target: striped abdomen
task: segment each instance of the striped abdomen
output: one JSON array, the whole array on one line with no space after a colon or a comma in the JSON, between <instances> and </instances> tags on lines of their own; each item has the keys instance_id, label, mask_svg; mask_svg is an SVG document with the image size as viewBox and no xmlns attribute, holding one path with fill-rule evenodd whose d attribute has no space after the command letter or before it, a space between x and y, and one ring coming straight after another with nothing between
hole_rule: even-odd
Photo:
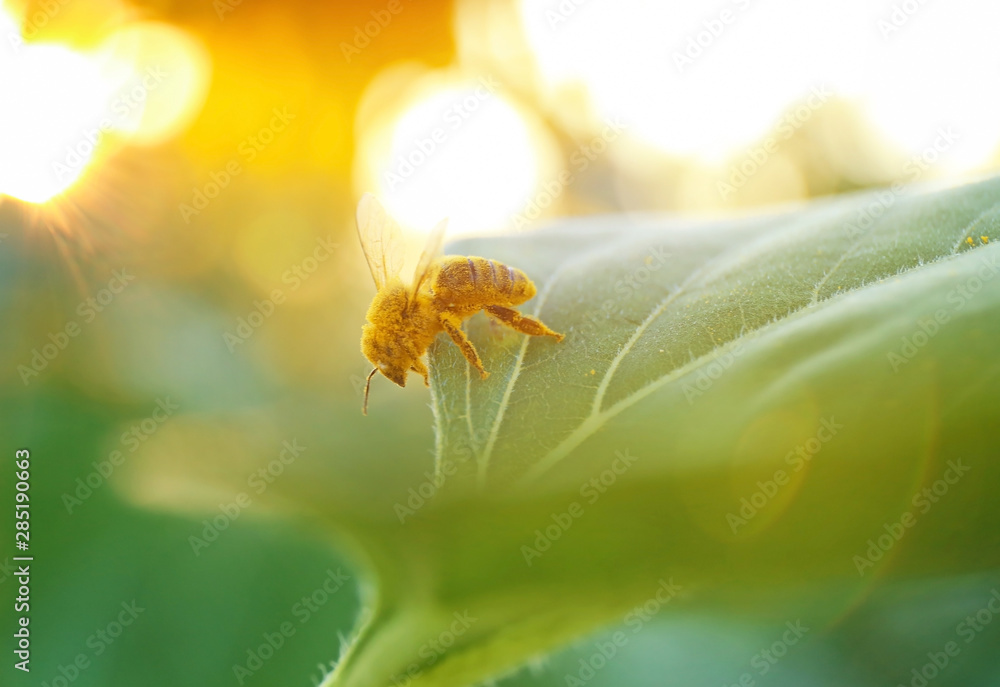
<instances>
[{"instance_id":1,"label":"striped abdomen","mask_svg":"<svg viewBox=\"0 0 1000 687\"><path fill-rule=\"evenodd\" d=\"M536 291L534 284L522 271L497 261L475 256L449 256L441 259L441 264L432 287L436 299L461 304L506 305L519 305L535 295Z\"/></svg>"}]
</instances>

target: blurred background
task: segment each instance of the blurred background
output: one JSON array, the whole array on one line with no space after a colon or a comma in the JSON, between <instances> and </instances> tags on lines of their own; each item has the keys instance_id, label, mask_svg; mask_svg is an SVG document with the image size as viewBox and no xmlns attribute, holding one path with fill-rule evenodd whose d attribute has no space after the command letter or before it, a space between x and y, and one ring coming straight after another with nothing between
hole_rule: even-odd
<instances>
[{"instance_id":1,"label":"blurred background","mask_svg":"<svg viewBox=\"0 0 1000 687\"><path fill-rule=\"evenodd\" d=\"M35 670L16 684L81 685L303 685L318 681L359 610L357 573L321 534L269 517L253 503L283 471L338 462L330 498L364 501L367 493L350 479L359 460L380 465L386 478L408 484L431 464L432 433L425 389L373 384L373 415L392 420L392 432L361 424L360 391L368 366L358 351L358 331L373 290L354 234L353 211L361 192L373 191L402 223L412 253L436 221L450 216L450 235L529 231L553 218L597 213L667 211L699 216L746 214L762 207L900 182L957 183L991 172L1000 164L1000 56L994 48L1000 5L984 1L850 0L832 4L745 0L693 3L628 0L390 0L314 3L301 0L3 0L0 4L0 367L3 450L32 449L37 548ZM671 635L676 656L630 646L633 656L591 683L664 684L664 665L695 662L669 679L689 685L685 674L737 679L765 628L694 628ZM245 482L250 501L216 527L200 507L219 502L210 517L232 510L235 497L188 477L194 463L228 483ZM299 634L248 676L233 669L287 621ZM571 650L534 676L513 678L510 683L560 684L577 659ZM425 467L396 467L384 447L402 440L429 450ZM132 601L145 610L118 637L100 636ZM793 667L769 684L805 684ZM83 653L89 665L73 673L72 664ZM5 598L14 585L0 569ZM831 662L812 656L811 671ZM829 672L823 679L863 679Z\"/></svg>"}]
</instances>

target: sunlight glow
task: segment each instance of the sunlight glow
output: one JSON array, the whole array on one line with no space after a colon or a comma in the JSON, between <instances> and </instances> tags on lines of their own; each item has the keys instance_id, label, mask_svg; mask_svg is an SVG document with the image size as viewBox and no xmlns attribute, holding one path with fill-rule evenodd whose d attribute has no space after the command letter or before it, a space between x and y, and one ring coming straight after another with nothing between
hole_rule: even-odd
<instances>
[{"instance_id":1,"label":"sunlight glow","mask_svg":"<svg viewBox=\"0 0 1000 687\"><path fill-rule=\"evenodd\" d=\"M362 130L360 159L372 161L356 178L360 190L375 190L391 214L405 227L426 232L444 217L450 218L448 236L508 228L514 218L529 202L543 176L549 174L556 158L551 141L541 125L504 95L498 85L485 78L477 80L433 79L433 85L421 88L404 102L384 108L389 114Z\"/></svg>"},{"instance_id":2,"label":"sunlight glow","mask_svg":"<svg viewBox=\"0 0 1000 687\"><path fill-rule=\"evenodd\" d=\"M993 35L1000 20L1000 5L990 0L957 0L947 3L873 3L868 0L848 0L830 5L784 0L760 3L750 0L731 0L713 5L672 0L654 3L643 0L596 0L556 3L545 0L520 0L523 28L548 89L579 83L586 87L599 117L623 117L633 135L664 152L716 164L765 136L783 113L802 102L813 88L825 88L856 103L885 139L909 154L919 154L935 141L938 127L952 126L961 136L938 163L949 171L973 169L993 158L1000 143L1000 95L985 78L998 67ZM981 65L982 74L970 73L970 65Z\"/></svg>"},{"instance_id":3,"label":"sunlight glow","mask_svg":"<svg viewBox=\"0 0 1000 687\"><path fill-rule=\"evenodd\" d=\"M0 71L0 89L5 102L0 115L0 192L31 202L42 202L67 188L78 179L93 158L94 146L87 138L84 123L98 119L112 90L104 81L95 65L79 54L58 46L43 45L26 49L15 68Z\"/></svg>"},{"instance_id":4,"label":"sunlight glow","mask_svg":"<svg viewBox=\"0 0 1000 687\"><path fill-rule=\"evenodd\" d=\"M136 23L114 31L96 50L86 52L55 43L27 42L20 38L17 20L0 5L0 102L0 194L41 204L70 189L108 148L111 140L150 144L162 141L188 123L200 106L207 88L208 60L200 46L177 29L154 23Z\"/></svg>"}]
</instances>

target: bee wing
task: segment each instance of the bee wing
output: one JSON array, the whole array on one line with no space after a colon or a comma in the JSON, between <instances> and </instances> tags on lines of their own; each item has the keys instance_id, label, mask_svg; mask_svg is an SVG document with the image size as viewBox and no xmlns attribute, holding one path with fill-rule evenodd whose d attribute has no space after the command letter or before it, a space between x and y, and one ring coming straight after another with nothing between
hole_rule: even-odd
<instances>
[{"instance_id":1,"label":"bee wing","mask_svg":"<svg viewBox=\"0 0 1000 687\"><path fill-rule=\"evenodd\" d=\"M377 289L381 290L389 280L398 276L402 266L401 242L399 226L372 194L366 192L359 201L356 218L359 239Z\"/></svg>"},{"instance_id":2,"label":"bee wing","mask_svg":"<svg viewBox=\"0 0 1000 687\"><path fill-rule=\"evenodd\" d=\"M446 219L438 223L429 234L427 242L416 267L414 277L411 293L416 293L423 282L428 275L430 266L433 262L441 253L443 243L448 220Z\"/></svg>"}]
</instances>

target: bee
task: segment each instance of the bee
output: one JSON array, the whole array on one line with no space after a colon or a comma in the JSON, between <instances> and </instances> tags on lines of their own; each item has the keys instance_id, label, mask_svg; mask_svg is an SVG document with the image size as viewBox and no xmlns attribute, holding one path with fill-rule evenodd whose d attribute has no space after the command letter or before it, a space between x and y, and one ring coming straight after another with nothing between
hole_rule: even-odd
<instances>
[{"instance_id":1,"label":"bee","mask_svg":"<svg viewBox=\"0 0 1000 687\"><path fill-rule=\"evenodd\" d=\"M484 380L488 375L475 348L461 328L463 322L481 310L505 325L530 336L551 336L560 342L564 337L538 320L521 314L514 308L536 295L536 287L524 272L494 260L473 256L439 256L447 223L444 219L431 232L410 284L405 284L400 277L401 259L398 226L372 194L365 194L357 206L357 226L360 242L377 290L366 315L367 323L362 327L361 350L374 367L366 378L363 411L366 415L371 380L377 371L399 386L404 388L409 371L423 376L424 384L429 386L428 371L422 358L438 334L445 331Z\"/></svg>"}]
</instances>

